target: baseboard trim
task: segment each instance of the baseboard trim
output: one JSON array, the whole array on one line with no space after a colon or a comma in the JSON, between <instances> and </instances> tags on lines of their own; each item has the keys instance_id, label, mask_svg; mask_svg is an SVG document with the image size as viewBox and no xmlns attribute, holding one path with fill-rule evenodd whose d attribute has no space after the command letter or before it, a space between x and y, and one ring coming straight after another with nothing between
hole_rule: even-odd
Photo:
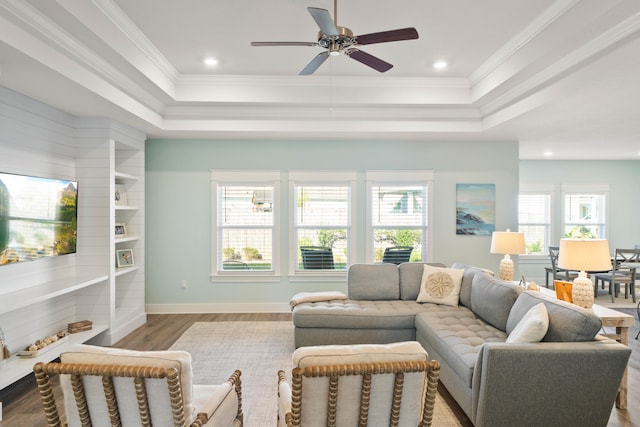
<instances>
[{"instance_id":1,"label":"baseboard trim","mask_svg":"<svg viewBox=\"0 0 640 427\"><path fill-rule=\"evenodd\" d=\"M205 303L201 304L150 304L146 305L146 310L147 314L174 314L197 313L289 313L291 309L288 303Z\"/></svg>"}]
</instances>

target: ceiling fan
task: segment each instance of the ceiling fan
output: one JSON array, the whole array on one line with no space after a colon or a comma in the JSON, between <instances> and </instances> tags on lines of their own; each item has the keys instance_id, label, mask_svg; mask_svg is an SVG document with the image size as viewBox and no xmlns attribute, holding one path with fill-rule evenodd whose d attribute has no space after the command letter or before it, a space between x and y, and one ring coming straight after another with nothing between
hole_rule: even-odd
<instances>
[{"instance_id":1,"label":"ceiling fan","mask_svg":"<svg viewBox=\"0 0 640 427\"><path fill-rule=\"evenodd\" d=\"M359 49L358 46L380 43L415 39L419 37L416 29L412 27L355 36L349 28L337 26L337 0L334 0L334 21L328 11L324 9L312 7L307 8L320 29L317 42L251 42L251 46L319 46L327 50L320 53L301 71L299 75L309 75L314 73L324 62L330 56L346 55L353 59L382 73L391 69L393 65Z\"/></svg>"}]
</instances>

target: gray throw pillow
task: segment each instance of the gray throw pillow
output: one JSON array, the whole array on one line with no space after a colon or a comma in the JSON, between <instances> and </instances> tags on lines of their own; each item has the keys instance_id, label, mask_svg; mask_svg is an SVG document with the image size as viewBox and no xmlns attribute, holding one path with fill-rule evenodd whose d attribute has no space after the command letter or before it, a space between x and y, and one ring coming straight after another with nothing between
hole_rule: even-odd
<instances>
[{"instance_id":1,"label":"gray throw pillow","mask_svg":"<svg viewBox=\"0 0 640 427\"><path fill-rule=\"evenodd\" d=\"M398 267L394 264L386 263L388 264L354 264L349 267L347 285L349 298L355 300L396 300L400 298L399 283L399 276Z\"/></svg>"},{"instance_id":2,"label":"gray throw pillow","mask_svg":"<svg viewBox=\"0 0 640 427\"><path fill-rule=\"evenodd\" d=\"M465 269L463 276L459 299L460 304L470 309L471 309L471 287L473 279L476 273L483 272L483 270L479 268L471 266L466 265L461 263L453 263L450 268L461 269Z\"/></svg>"},{"instance_id":3,"label":"gray throw pillow","mask_svg":"<svg viewBox=\"0 0 640 427\"><path fill-rule=\"evenodd\" d=\"M567 302L558 300L550 296L543 295L538 291L525 291L514 304L508 319L506 332L510 333L530 308L541 302L544 303L547 309L549 320L549 326L547 332L542 341L553 342L566 342L593 341L596 335L600 330L602 326L601 319L592 312Z\"/></svg>"},{"instance_id":4,"label":"gray throw pillow","mask_svg":"<svg viewBox=\"0 0 640 427\"><path fill-rule=\"evenodd\" d=\"M476 273L473 279L471 289L471 308L474 313L483 320L501 331L507 331L507 321L512 308L523 288L512 283L500 280L485 273Z\"/></svg>"}]
</instances>

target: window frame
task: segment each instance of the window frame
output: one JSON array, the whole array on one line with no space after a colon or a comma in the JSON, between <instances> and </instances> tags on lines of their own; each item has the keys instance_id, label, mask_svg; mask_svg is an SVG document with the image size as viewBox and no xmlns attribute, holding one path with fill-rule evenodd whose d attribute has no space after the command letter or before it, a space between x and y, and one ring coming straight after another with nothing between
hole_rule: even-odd
<instances>
[{"instance_id":1,"label":"window frame","mask_svg":"<svg viewBox=\"0 0 640 427\"><path fill-rule=\"evenodd\" d=\"M349 212L347 230L347 265L355 262L357 250L357 223L356 219L357 209L356 201L358 197L357 190L357 173L353 171L331 171L323 170L321 171L288 171L289 197L289 249L288 253L289 269L288 273L291 278L314 281L330 279L343 280L347 273L347 269L331 270L301 270L297 268L298 262L298 251L296 215L296 188L301 185L314 186L335 186L339 185L350 187Z\"/></svg>"},{"instance_id":2,"label":"window frame","mask_svg":"<svg viewBox=\"0 0 640 427\"><path fill-rule=\"evenodd\" d=\"M383 186L420 186L425 188L427 194L423 201L427 205L423 212L423 224L420 226L412 226L409 228L422 228L422 244L421 262L431 262L433 258L432 250L430 250L433 246L433 222L434 172L431 170L371 170L366 172L365 176L366 190L366 236L365 241L366 249L365 256L366 262L373 263L375 258L374 241L375 228L373 224L372 211L373 203L372 196L374 187Z\"/></svg>"},{"instance_id":3,"label":"window frame","mask_svg":"<svg viewBox=\"0 0 640 427\"><path fill-rule=\"evenodd\" d=\"M547 225L547 243L543 248L543 252L540 254L529 254L529 253L520 255L521 259L526 258L533 259L537 257L548 259L548 248L555 240L555 223L554 219L556 216L554 215L555 209L555 196L556 192L554 186L550 185L544 185L540 186L521 186L518 195L518 210L520 207L520 195L535 195L537 194L549 196L549 222ZM521 225L544 225L544 223L540 224L536 223L520 223L519 219L520 213L518 211L518 230L522 232Z\"/></svg>"},{"instance_id":4,"label":"window frame","mask_svg":"<svg viewBox=\"0 0 640 427\"><path fill-rule=\"evenodd\" d=\"M608 239L609 233L609 218L610 192L609 185L561 185L561 200L560 219L559 238L564 238L565 229L568 224L575 224L565 222L566 214L566 196L570 195L589 194L600 195L604 196L604 222L592 223L595 224L601 225L604 235L596 237L603 239Z\"/></svg>"},{"instance_id":5,"label":"window frame","mask_svg":"<svg viewBox=\"0 0 640 427\"><path fill-rule=\"evenodd\" d=\"M257 277L262 281L279 281L281 273L280 246L280 224L281 220L280 191L281 180L280 171L266 171L244 170L222 171L216 170L210 172L211 182L211 259L210 278L212 282L218 281L233 282L254 282ZM218 225L218 187L223 186L232 186L239 185L273 186L273 201L272 212L273 216L272 233L272 270L218 270L218 236L220 227Z\"/></svg>"}]
</instances>

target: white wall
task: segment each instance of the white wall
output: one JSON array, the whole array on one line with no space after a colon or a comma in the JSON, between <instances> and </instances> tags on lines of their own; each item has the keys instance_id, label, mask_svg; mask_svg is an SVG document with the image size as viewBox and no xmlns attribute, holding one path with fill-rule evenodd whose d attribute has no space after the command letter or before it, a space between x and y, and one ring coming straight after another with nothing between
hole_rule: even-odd
<instances>
[{"instance_id":1,"label":"white wall","mask_svg":"<svg viewBox=\"0 0 640 427\"><path fill-rule=\"evenodd\" d=\"M274 170L353 170L358 172L358 182L364 190L364 170L429 169L435 172L432 261L450 264L457 261L497 269L501 256L489 254L490 236L456 236L456 183L496 183L496 226L497 230L517 227L518 151L516 143L499 142L343 141L284 141L148 140L146 146L147 304L149 312L176 308L187 311L215 310L236 311L287 310L287 302L296 292L332 289L346 291L345 281L338 283L325 282L305 283L291 281L285 276L277 283L211 283L209 279L210 268L210 171L215 169ZM360 247L357 254L356 262L365 262L365 249ZM361 203L358 222L364 224L365 214ZM179 284L184 278L188 284L187 290L180 289ZM287 230L283 230L283 241L288 242ZM282 259L287 259L286 252L281 252Z\"/></svg>"},{"instance_id":2,"label":"white wall","mask_svg":"<svg viewBox=\"0 0 640 427\"><path fill-rule=\"evenodd\" d=\"M555 196L553 202L555 215L552 219L553 236L561 236L561 208L562 204L561 193L561 185L609 185L607 238L612 252L617 248L631 248L640 243L640 222L637 217L640 210L640 161L574 161L546 160L522 160L520 164L520 186L535 185L549 186L554 189ZM528 260L521 256L520 268L526 278L544 284L544 266L551 266L548 257L532 257ZM558 238L551 244L559 245Z\"/></svg>"}]
</instances>

